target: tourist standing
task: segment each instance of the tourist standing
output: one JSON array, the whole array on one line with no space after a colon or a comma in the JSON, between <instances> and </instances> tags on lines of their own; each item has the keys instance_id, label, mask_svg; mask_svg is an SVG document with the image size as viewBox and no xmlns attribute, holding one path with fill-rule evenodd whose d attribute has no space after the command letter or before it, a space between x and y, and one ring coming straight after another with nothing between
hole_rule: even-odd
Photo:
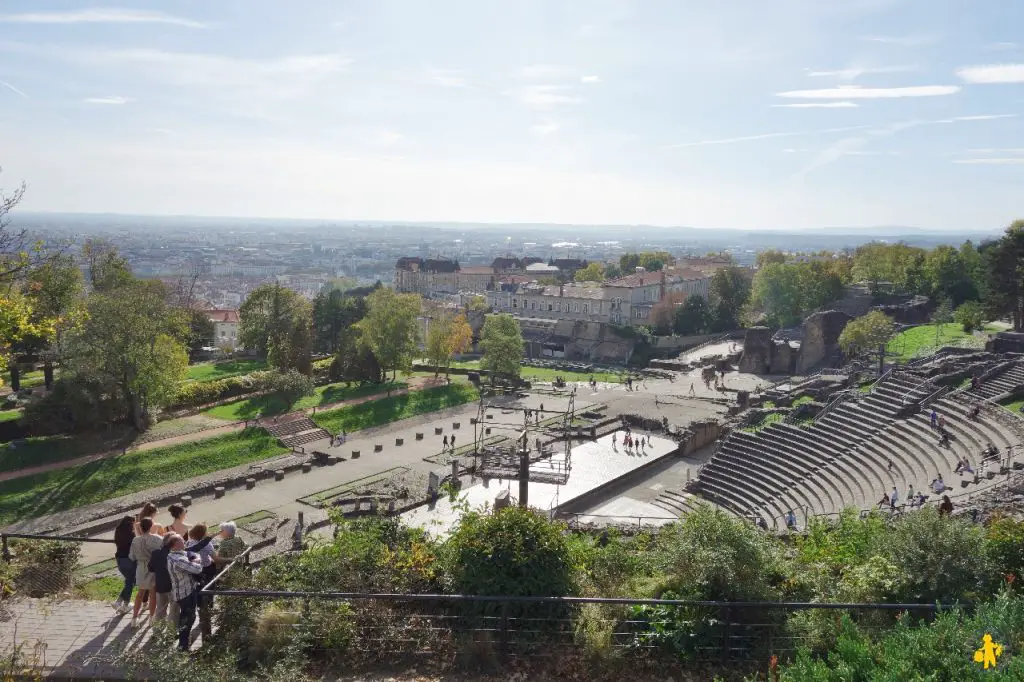
<instances>
[{"instance_id":1,"label":"tourist standing","mask_svg":"<svg viewBox=\"0 0 1024 682\"><path fill-rule=\"evenodd\" d=\"M138 516L135 523L135 534L138 535L144 534L140 527L141 520L146 518L151 519L155 534L162 535L165 533L165 529L159 524L155 523L155 517L158 512L157 507L152 503L145 503Z\"/></svg>"},{"instance_id":2,"label":"tourist standing","mask_svg":"<svg viewBox=\"0 0 1024 682\"><path fill-rule=\"evenodd\" d=\"M930 424L933 429L937 426L938 415L937 412L933 409L930 414Z\"/></svg>"},{"instance_id":3,"label":"tourist standing","mask_svg":"<svg viewBox=\"0 0 1024 682\"><path fill-rule=\"evenodd\" d=\"M163 541L161 536L154 532L154 524L151 518L144 518L139 522L142 533L134 538L131 544L129 552L129 558L136 563L136 584L138 588L134 605L132 625L136 625L144 601L148 601L150 617L155 614L156 607L155 578L149 567L149 563L152 553L161 546Z\"/></svg>"},{"instance_id":4,"label":"tourist standing","mask_svg":"<svg viewBox=\"0 0 1024 682\"><path fill-rule=\"evenodd\" d=\"M172 517L172 523L166 527L166 532L173 532L183 536L187 535L190 527L185 521L187 514L187 510L180 504L171 504L168 510Z\"/></svg>"},{"instance_id":5,"label":"tourist standing","mask_svg":"<svg viewBox=\"0 0 1024 682\"><path fill-rule=\"evenodd\" d=\"M456 438L454 434L452 434L450 441L451 449L454 454L455 451L455 446Z\"/></svg>"},{"instance_id":6,"label":"tourist standing","mask_svg":"<svg viewBox=\"0 0 1024 682\"><path fill-rule=\"evenodd\" d=\"M237 525L232 521L227 521L220 524L220 531L219 535L221 540L214 557L215 564L221 568L241 554L246 548L246 542L237 536Z\"/></svg>"},{"instance_id":7,"label":"tourist standing","mask_svg":"<svg viewBox=\"0 0 1024 682\"><path fill-rule=\"evenodd\" d=\"M447 435L445 435L442 442L443 444L443 451L447 451L449 444L449 440Z\"/></svg>"},{"instance_id":8,"label":"tourist standing","mask_svg":"<svg viewBox=\"0 0 1024 682\"><path fill-rule=\"evenodd\" d=\"M179 616L178 603L172 599L172 587L167 558L170 550L168 541L173 534L164 537L161 547L153 552L150 561L150 569L154 575L154 589L156 593L156 610L153 622L164 623L172 623L176 628Z\"/></svg>"},{"instance_id":9,"label":"tourist standing","mask_svg":"<svg viewBox=\"0 0 1024 682\"><path fill-rule=\"evenodd\" d=\"M136 563L129 557L131 545L135 537L135 519L130 516L124 516L114 532L115 552L115 560L119 571L124 579L124 584L118 597L110 606L119 613L124 614L131 610L130 602L136 579Z\"/></svg>"},{"instance_id":10,"label":"tourist standing","mask_svg":"<svg viewBox=\"0 0 1024 682\"><path fill-rule=\"evenodd\" d=\"M894 486L892 490L890 501L892 508L895 509L898 504L898 495L897 488Z\"/></svg>"},{"instance_id":11,"label":"tourist standing","mask_svg":"<svg viewBox=\"0 0 1024 682\"><path fill-rule=\"evenodd\" d=\"M953 510L953 505L948 495L943 495L942 502L939 506L939 516L948 516L952 514Z\"/></svg>"},{"instance_id":12,"label":"tourist standing","mask_svg":"<svg viewBox=\"0 0 1024 682\"><path fill-rule=\"evenodd\" d=\"M183 539L178 533L171 533L168 538L169 553L168 558L168 566L172 587L172 597L180 609L178 624L178 649L187 652L190 647L190 633L196 618L197 604L195 590L196 577L202 573L202 566L198 557L193 559L185 552Z\"/></svg>"},{"instance_id":13,"label":"tourist standing","mask_svg":"<svg viewBox=\"0 0 1024 682\"><path fill-rule=\"evenodd\" d=\"M786 515L785 519L788 530L797 530L797 520L795 514L793 510L789 510Z\"/></svg>"}]
</instances>

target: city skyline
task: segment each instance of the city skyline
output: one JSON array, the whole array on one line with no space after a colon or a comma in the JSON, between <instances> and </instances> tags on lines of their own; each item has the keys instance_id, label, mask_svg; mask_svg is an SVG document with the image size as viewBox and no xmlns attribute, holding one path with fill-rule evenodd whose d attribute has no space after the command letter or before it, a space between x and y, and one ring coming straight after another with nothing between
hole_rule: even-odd
<instances>
[{"instance_id":1,"label":"city skyline","mask_svg":"<svg viewBox=\"0 0 1024 682\"><path fill-rule=\"evenodd\" d=\"M468 3L355 2L336 7L297 1L285 16L270 2L122 4L116 7L16 0L0 11L1 188L28 182L24 211L298 218L352 221L688 226L711 229L798 229L902 225L930 229L996 232L1019 216L1013 198L1024 174L1024 50L1008 29L1024 20L1024 9L986 0L966 8L954 1L859 0L829 7L806 0L787 0L768 7L737 0L706 7L694 2L524 2L498 10Z\"/></svg>"}]
</instances>

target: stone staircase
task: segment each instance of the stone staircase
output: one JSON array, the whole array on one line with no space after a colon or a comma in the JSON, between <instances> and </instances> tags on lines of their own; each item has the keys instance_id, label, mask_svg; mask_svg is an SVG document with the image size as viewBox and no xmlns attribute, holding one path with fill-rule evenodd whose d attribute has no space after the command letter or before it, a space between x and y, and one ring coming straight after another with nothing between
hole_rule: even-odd
<instances>
[{"instance_id":1,"label":"stone staircase","mask_svg":"<svg viewBox=\"0 0 1024 682\"><path fill-rule=\"evenodd\" d=\"M1005 421L1002 408L980 402L963 391L951 396L934 397L939 387L911 373L889 375L861 399L850 399L834 406L828 413L809 425L774 423L756 433L736 431L728 436L688 490L739 515L779 519L790 509L805 511L809 515L836 513L847 507L862 509L875 505L882 496L896 486L901 502L905 502L909 485L928 494L928 485L938 474L957 492L978 483L954 474L956 463L965 456L977 471L984 451L991 443L1004 454L1008 447L1019 444L1019 426ZM692 496L678 501L678 494L665 491L654 504L682 513L693 506ZM940 446L938 432L930 426L929 412L933 409L943 416L952 442ZM931 396L933 401L911 417L897 418L908 403L917 403ZM977 405L982 409L978 419L971 419L970 411Z\"/></svg>"},{"instance_id":2,"label":"stone staircase","mask_svg":"<svg viewBox=\"0 0 1024 682\"><path fill-rule=\"evenodd\" d=\"M263 424L264 428L272 435L276 437L283 446L290 448L296 448L314 441L329 438L331 434L317 425L310 419L302 415L289 416L287 419L283 418L276 422Z\"/></svg>"},{"instance_id":3,"label":"stone staircase","mask_svg":"<svg viewBox=\"0 0 1024 682\"><path fill-rule=\"evenodd\" d=\"M1003 371L982 381L972 392L980 397L987 399L993 399L1006 393L1011 392L1024 385L1024 362L1018 361L1009 366Z\"/></svg>"}]
</instances>

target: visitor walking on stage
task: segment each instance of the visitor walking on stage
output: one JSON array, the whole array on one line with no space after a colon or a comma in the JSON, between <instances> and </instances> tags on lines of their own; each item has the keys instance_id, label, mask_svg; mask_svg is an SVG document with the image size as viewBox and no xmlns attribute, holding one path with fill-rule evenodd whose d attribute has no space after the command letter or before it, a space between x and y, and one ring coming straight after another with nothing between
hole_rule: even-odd
<instances>
[{"instance_id":1,"label":"visitor walking on stage","mask_svg":"<svg viewBox=\"0 0 1024 682\"><path fill-rule=\"evenodd\" d=\"M449 440L447 435L446 434L443 438L443 451L447 450L449 445Z\"/></svg>"},{"instance_id":2,"label":"visitor walking on stage","mask_svg":"<svg viewBox=\"0 0 1024 682\"><path fill-rule=\"evenodd\" d=\"M452 452L455 452L456 447L455 445L456 441L456 437L453 433L450 439L450 444Z\"/></svg>"},{"instance_id":3,"label":"visitor walking on stage","mask_svg":"<svg viewBox=\"0 0 1024 682\"><path fill-rule=\"evenodd\" d=\"M110 606L119 613L124 614L131 610L130 602L136 579L136 564L129 556L131 545L135 537L134 525L135 521L131 516L124 516L114 532L115 556L117 567L124 580L122 589L117 599Z\"/></svg>"},{"instance_id":4,"label":"visitor walking on stage","mask_svg":"<svg viewBox=\"0 0 1024 682\"><path fill-rule=\"evenodd\" d=\"M197 601L195 591L196 577L202 573L202 565L199 558L191 558L185 551L185 543L182 537L176 533L169 536L168 543L170 551L168 555L168 565L172 586L172 597L177 603L180 610L178 625L178 648L183 651L188 651L190 647L190 633L196 618Z\"/></svg>"}]
</instances>

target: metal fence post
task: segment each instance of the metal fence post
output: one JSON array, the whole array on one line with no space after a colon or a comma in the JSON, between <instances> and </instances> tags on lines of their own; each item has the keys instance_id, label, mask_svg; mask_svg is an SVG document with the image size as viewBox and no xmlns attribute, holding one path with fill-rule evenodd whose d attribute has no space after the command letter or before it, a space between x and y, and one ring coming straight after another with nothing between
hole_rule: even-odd
<instances>
[{"instance_id":1,"label":"metal fence post","mask_svg":"<svg viewBox=\"0 0 1024 682\"><path fill-rule=\"evenodd\" d=\"M509 655L508 613L508 601L503 601L501 608L500 637L499 644L501 657L503 662L507 662Z\"/></svg>"}]
</instances>

